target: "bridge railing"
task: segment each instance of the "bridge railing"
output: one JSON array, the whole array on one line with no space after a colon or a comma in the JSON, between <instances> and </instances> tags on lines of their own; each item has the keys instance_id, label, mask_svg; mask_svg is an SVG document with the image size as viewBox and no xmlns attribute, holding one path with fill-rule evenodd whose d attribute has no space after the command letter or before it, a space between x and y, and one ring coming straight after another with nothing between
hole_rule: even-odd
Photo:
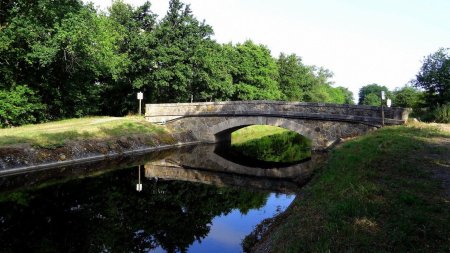
<instances>
[{"instance_id":1,"label":"bridge railing","mask_svg":"<svg viewBox=\"0 0 450 253\"><path fill-rule=\"evenodd\" d=\"M377 123L381 122L381 108L373 106L332 104L320 103L290 102L257 100L259 101L238 101L216 102L190 103L146 104L145 118L151 122L159 122L173 120L181 117L204 116L264 116L302 118L326 120L352 121L359 122L370 122ZM386 124L401 124L407 121L410 109L394 107L389 108L385 107L384 112L385 120Z\"/></svg>"}]
</instances>

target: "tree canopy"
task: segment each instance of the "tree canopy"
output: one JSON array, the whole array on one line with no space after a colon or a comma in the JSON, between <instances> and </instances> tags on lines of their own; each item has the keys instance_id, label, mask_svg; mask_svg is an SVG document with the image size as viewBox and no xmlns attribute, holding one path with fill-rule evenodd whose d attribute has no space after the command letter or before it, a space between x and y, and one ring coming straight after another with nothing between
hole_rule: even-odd
<instances>
[{"instance_id":1,"label":"tree canopy","mask_svg":"<svg viewBox=\"0 0 450 253\"><path fill-rule=\"evenodd\" d=\"M399 88L394 90L393 94L394 100L393 98L393 103L395 106L409 108L413 108L422 107L424 103L423 100L423 93L417 89L413 87L409 86L405 86L401 88Z\"/></svg>"},{"instance_id":2,"label":"tree canopy","mask_svg":"<svg viewBox=\"0 0 450 253\"><path fill-rule=\"evenodd\" d=\"M144 103L171 102L247 100L257 99L343 103L352 103L352 95L348 89L334 86L331 80L332 72L321 67L305 65L299 56L282 54L277 58L272 56L268 47L249 41L236 44L220 44L212 39L213 28L194 16L190 6L178 0L170 0L167 14L160 18L151 11L151 2L145 2L142 6L134 7L119 0L115 0L106 12L96 10L91 4L85 4L81 1L22 0L8 1L0 1L0 95L3 99L0 104L0 126L4 127L64 118L77 117L88 115L125 115L135 110L137 102L135 96L138 91L144 92Z\"/></svg>"},{"instance_id":3,"label":"tree canopy","mask_svg":"<svg viewBox=\"0 0 450 253\"><path fill-rule=\"evenodd\" d=\"M359 92L359 99L358 104L363 105L381 106L381 92L384 91L386 95L386 98L392 98L392 94L391 93L386 86L382 86L374 83L372 84L366 85L361 88Z\"/></svg>"},{"instance_id":4,"label":"tree canopy","mask_svg":"<svg viewBox=\"0 0 450 253\"><path fill-rule=\"evenodd\" d=\"M428 56L424 59L423 64L418 74L417 74L415 82L414 81L415 86L421 88L425 90L425 99L428 105L429 106L433 107L445 104L450 102L450 53L449 48L440 48L439 50L432 54Z\"/></svg>"}]
</instances>

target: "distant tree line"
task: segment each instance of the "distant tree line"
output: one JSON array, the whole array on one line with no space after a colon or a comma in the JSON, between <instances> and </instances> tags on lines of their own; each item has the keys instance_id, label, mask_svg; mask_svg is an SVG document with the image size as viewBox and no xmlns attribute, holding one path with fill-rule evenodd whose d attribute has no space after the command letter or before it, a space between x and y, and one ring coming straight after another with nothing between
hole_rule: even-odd
<instances>
[{"instance_id":1,"label":"distant tree line","mask_svg":"<svg viewBox=\"0 0 450 253\"><path fill-rule=\"evenodd\" d=\"M136 92L143 91L145 103L205 101L250 100L258 99L339 103L352 103L352 93L346 88L332 86L330 71L319 67L305 65L299 56L292 54L282 54L277 58L272 57L268 48L250 41L237 44L219 44L211 38L213 31L212 27L194 17L189 6L177 0L171 0L169 10L160 20L151 10L150 1L136 8L121 1L114 1L107 12L98 11L90 4L84 4L79 0L63 0L59 1L45 0L0 0L0 126L5 127L51 120L89 115L125 115L136 110Z\"/></svg>"},{"instance_id":2,"label":"distant tree line","mask_svg":"<svg viewBox=\"0 0 450 253\"><path fill-rule=\"evenodd\" d=\"M391 98L393 106L413 108L413 116L425 121L434 121L446 123L450 123L450 53L448 48L440 48L439 50L425 58L422 66L417 75L415 80L412 80L409 84L390 92L386 86L375 84L364 85L359 92L359 99L358 103L361 105L366 105L381 106L381 91L385 92L387 98Z\"/></svg>"}]
</instances>

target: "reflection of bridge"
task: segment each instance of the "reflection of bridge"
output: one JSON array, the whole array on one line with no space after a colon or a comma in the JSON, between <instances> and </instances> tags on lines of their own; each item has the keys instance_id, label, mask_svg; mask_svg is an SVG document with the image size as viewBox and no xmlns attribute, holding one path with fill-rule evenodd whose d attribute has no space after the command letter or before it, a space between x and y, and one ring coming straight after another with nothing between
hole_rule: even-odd
<instances>
[{"instance_id":1,"label":"reflection of bridge","mask_svg":"<svg viewBox=\"0 0 450 253\"><path fill-rule=\"evenodd\" d=\"M339 139L360 135L381 126L381 111L380 107L310 103L300 103L265 101L238 101L232 102L187 103L169 104L147 104L145 116L149 122L166 122L178 131L190 131L199 140L207 142L229 141L232 132L240 128L251 125L272 125L282 127L296 132L311 139L313 149L318 150L326 148ZM384 108L385 121L386 125L404 124L408 117L409 110L402 108Z\"/></svg>"},{"instance_id":2,"label":"reflection of bridge","mask_svg":"<svg viewBox=\"0 0 450 253\"><path fill-rule=\"evenodd\" d=\"M318 156L314 156L310 161L278 168L277 167L267 168L251 167L247 165L242 165L224 158L214 152L215 145L199 145L173 151L175 152L161 160L145 163L145 176L149 178L156 178L168 180L178 180L205 183L220 186L238 186L256 189L267 190L278 192L293 192L298 189L298 185L304 184L311 175L314 167L324 157Z\"/></svg>"}]
</instances>

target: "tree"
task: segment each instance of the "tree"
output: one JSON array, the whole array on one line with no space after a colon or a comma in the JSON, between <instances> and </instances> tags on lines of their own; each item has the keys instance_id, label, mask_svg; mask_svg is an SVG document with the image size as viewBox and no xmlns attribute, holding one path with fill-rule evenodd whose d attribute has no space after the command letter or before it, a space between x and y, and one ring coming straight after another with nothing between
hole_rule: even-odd
<instances>
[{"instance_id":1,"label":"tree","mask_svg":"<svg viewBox=\"0 0 450 253\"><path fill-rule=\"evenodd\" d=\"M332 101L332 99L330 96L330 86L326 84L317 84L312 87L312 89L307 93L306 97L307 97L306 101L309 102L329 103L333 102Z\"/></svg>"},{"instance_id":2,"label":"tree","mask_svg":"<svg viewBox=\"0 0 450 253\"><path fill-rule=\"evenodd\" d=\"M333 77L333 73L329 70L321 67L317 68L316 66L310 66L312 76L307 79L311 80L306 88L305 95L305 100L309 102L322 102L326 103L347 104L354 104L353 99L353 93L346 88L342 87L333 87L333 82L329 80Z\"/></svg>"},{"instance_id":3,"label":"tree","mask_svg":"<svg viewBox=\"0 0 450 253\"><path fill-rule=\"evenodd\" d=\"M369 93L369 94L365 96L363 101L362 104L363 105L380 106L381 106L381 101L380 96L374 93Z\"/></svg>"},{"instance_id":4,"label":"tree","mask_svg":"<svg viewBox=\"0 0 450 253\"><path fill-rule=\"evenodd\" d=\"M303 64L299 56L281 54L278 59L273 58L268 47L248 41L238 45L226 44L222 45L211 39L214 30L203 21L198 21L193 15L189 5L185 5L179 0L170 0L168 13L158 22L149 1L136 8L119 0L114 0L107 13L96 11L92 4L85 4L81 1L23 0L0 0L0 91L4 94L21 94L28 96L28 100L20 100L30 117L15 116L23 119L13 123L5 118L0 119L3 126L90 115L108 115L123 116L136 108L135 94L139 91L144 92L144 102L154 103L161 102L214 101L267 99L278 100L342 103L351 103L349 91L343 88L334 88L331 81L332 71Z\"/></svg>"},{"instance_id":5,"label":"tree","mask_svg":"<svg viewBox=\"0 0 450 253\"><path fill-rule=\"evenodd\" d=\"M123 40L123 33L118 26L104 15L98 15L93 11L89 9L85 9L75 14L68 14L66 18L59 24L55 26L57 32L51 41L57 51L54 59L51 65L54 79L48 78L53 81L52 91L61 91L45 101L51 101L54 99L61 102L63 106L57 109L62 117L78 117L88 115L92 115L100 113L99 102L101 98L100 95L103 88L102 80L107 79L117 79L125 71L129 61L126 53L119 53L119 47L117 41Z\"/></svg>"},{"instance_id":6,"label":"tree","mask_svg":"<svg viewBox=\"0 0 450 253\"><path fill-rule=\"evenodd\" d=\"M346 88L342 87L333 87L330 85L323 84L322 86L323 92L327 95L323 95L325 96L325 100L321 102L323 102L339 104L354 104L353 99L353 93Z\"/></svg>"},{"instance_id":7,"label":"tree","mask_svg":"<svg viewBox=\"0 0 450 253\"><path fill-rule=\"evenodd\" d=\"M235 63L236 67L233 73L233 82L235 85L235 93L233 99L238 100L250 100L263 99L276 100L282 98L282 94L278 87L277 79L278 71L276 62L270 54L270 50L266 47L262 45L257 45L251 41L246 41L245 43L236 45L234 54L233 55L233 62Z\"/></svg>"},{"instance_id":8,"label":"tree","mask_svg":"<svg viewBox=\"0 0 450 253\"><path fill-rule=\"evenodd\" d=\"M386 95L386 98L391 97L391 95L387 87L385 86L381 86L375 83L373 84L366 85L361 88L359 92L359 99L358 104L363 105L372 105L376 106L381 105L381 102L377 102L377 101L381 101L381 91L384 91ZM366 97L370 95L370 97Z\"/></svg>"},{"instance_id":9,"label":"tree","mask_svg":"<svg viewBox=\"0 0 450 253\"><path fill-rule=\"evenodd\" d=\"M13 0L0 0L0 30L4 27L6 27L11 18L11 15L13 15L13 12L11 11L14 7L18 5L17 1Z\"/></svg>"},{"instance_id":10,"label":"tree","mask_svg":"<svg viewBox=\"0 0 450 253\"><path fill-rule=\"evenodd\" d=\"M106 77L117 78L120 74L127 61L126 56L117 52L116 41L121 39L121 31L104 15L98 15L91 5L84 6L81 1L55 1L45 0L31 1L23 0L15 3L8 11L8 15L3 15L9 19L3 23L7 25L1 29L0 38L0 82L3 89L9 89L18 85L26 85L40 101L46 104L46 119L53 119L98 114L99 92L102 88L99 81Z\"/></svg>"},{"instance_id":11,"label":"tree","mask_svg":"<svg viewBox=\"0 0 450 253\"><path fill-rule=\"evenodd\" d=\"M288 55L281 53L277 61L278 68L279 70L278 81L280 89L283 94L285 99L289 101L303 101L307 86L309 86L309 82L304 82L309 78L305 76L312 76L310 69L302 64L302 59L294 54Z\"/></svg>"},{"instance_id":12,"label":"tree","mask_svg":"<svg viewBox=\"0 0 450 253\"><path fill-rule=\"evenodd\" d=\"M449 48L440 48L438 51L426 57L420 70L416 77L416 79L414 83L416 87L423 88L425 91L425 100L429 106L434 107L438 105L442 105L450 102L450 59Z\"/></svg>"},{"instance_id":13,"label":"tree","mask_svg":"<svg viewBox=\"0 0 450 253\"><path fill-rule=\"evenodd\" d=\"M136 101L135 97L137 92L142 91L146 94L144 101L152 101L149 92L146 92L152 85L151 79L155 64L155 49L156 41L154 31L157 25L156 16L150 9L151 6L149 2L145 2L142 6L135 8L121 1L114 1L112 5L109 9L109 18L121 29L123 36L123 40L117 40L119 53L127 55L128 63L124 74L116 78L102 79L103 88L102 93L103 100L102 109L102 114L122 116L136 109Z\"/></svg>"},{"instance_id":14,"label":"tree","mask_svg":"<svg viewBox=\"0 0 450 253\"><path fill-rule=\"evenodd\" d=\"M393 95L393 104L394 106L411 108L415 108L419 107L424 104L423 103L423 92L422 92L415 88L410 86L404 86L404 87L394 90Z\"/></svg>"},{"instance_id":15,"label":"tree","mask_svg":"<svg viewBox=\"0 0 450 253\"><path fill-rule=\"evenodd\" d=\"M171 0L169 4L169 10L156 29L155 34L156 39L155 58L151 79L151 85L147 86L152 97L152 102L188 102L194 93L195 87L194 75L197 69L195 53L200 48L203 41L208 40L213 33L212 28L204 22L199 22L193 15L189 5L185 5L178 0Z\"/></svg>"},{"instance_id":16,"label":"tree","mask_svg":"<svg viewBox=\"0 0 450 253\"><path fill-rule=\"evenodd\" d=\"M327 69L304 65L299 57L294 54L286 55L281 53L277 61L279 72L279 76L278 81L280 88L284 95L286 100L291 101L327 102L344 103L344 99L338 99L333 96L337 95L329 93L341 93L330 86L333 84L330 80L334 74Z\"/></svg>"},{"instance_id":17,"label":"tree","mask_svg":"<svg viewBox=\"0 0 450 253\"><path fill-rule=\"evenodd\" d=\"M193 99L196 101L225 101L230 100L235 92L235 88L233 84L233 79L232 75L233 65L232 58L229 56L234 53L234 49L228 45L220 45L213 41L207 40L200 43L191 60L194 66L193 81Z\"/></svg>"},{"instance_id":18,"label":"tree","mask_svg":"<svg viewBox=\"0 0 450 253\"><path fill-rule=\"evenodd\" d=\"M344 104L348 104L353 105L355 104L353 100L353 93L347 88L339 86L340 87L334 88L338 90L339 90L340 95L340 99L338 103Z\"/></svg>"},{"instance_id":19,"label":"tree","mask_svg":"<svg viewBox=\"0 0 450 253\"><path fill-rule=\"evenodd\" d=\"M2 0L0 4L0 88L8 89L14 85L27 83L31 85L37 85L41 78L46 72L39 63L35 61L36 57L31 52L41 50L42 62L45 65L54 54L54 50L41 46L55 34L54 25L62 20L66 14L80 11L82 5L77 1L63 1L55 3L50 3L53 1L45 0L34 1L30 0L14 1Z\"/></svg>"}]
</instances>

